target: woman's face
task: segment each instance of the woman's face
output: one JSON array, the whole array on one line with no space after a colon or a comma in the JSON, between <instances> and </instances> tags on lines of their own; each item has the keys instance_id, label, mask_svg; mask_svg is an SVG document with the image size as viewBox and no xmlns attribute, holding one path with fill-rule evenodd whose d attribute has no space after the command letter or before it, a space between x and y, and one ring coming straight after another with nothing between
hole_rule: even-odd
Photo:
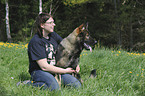
<instances>
[{"instance_id":1,"label":"woman's face","mask_svg":"<svg viewBox=\"0 0 145 96\"><path fill-rule=\"evenodd\" d=\"M43 28L45 32L49 33L54 32L54 28L55 24L53 18L51 17L43 24Z\"/></svg>"}]
</instances>

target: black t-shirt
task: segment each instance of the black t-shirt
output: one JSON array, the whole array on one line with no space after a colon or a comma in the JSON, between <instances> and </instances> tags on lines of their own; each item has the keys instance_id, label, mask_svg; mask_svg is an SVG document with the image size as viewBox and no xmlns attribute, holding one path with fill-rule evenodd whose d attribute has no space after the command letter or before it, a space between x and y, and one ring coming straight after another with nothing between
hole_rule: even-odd
<instances>
[{"instance_id":1,"label":"black t-shirt","mask_svg":"<svg viewBox=\"0 0 145 96\"><path fill-rule=\"evenodd\" d=\"M42 59L47 58L47 60L48 64L55 65L56 61L55 62L55 57L56 49L58 45L61 41L62 39L57 33L53 32L49 34L49 39L43 38L45 37L40 38L38 34L37 35L36 33L30 41L28 45L28 49L29 63L29 71L30 75L32 71L33 72L35 70L41 70L41 69L37 63L36 60L38 60Z\"/></svg>"}]
</instances>

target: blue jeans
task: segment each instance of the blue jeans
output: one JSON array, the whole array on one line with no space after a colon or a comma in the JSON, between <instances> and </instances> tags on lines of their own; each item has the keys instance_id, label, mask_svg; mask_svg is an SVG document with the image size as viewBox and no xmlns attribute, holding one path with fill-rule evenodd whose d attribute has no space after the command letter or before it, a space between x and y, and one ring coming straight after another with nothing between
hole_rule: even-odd
<instances>
[{"instance_id":1,"label":"blue jeans","mask_svg":"<svg viewBox=\"0 0 145 96\"><path fill-rule=\"evenodd\" d=\"M33 81L33 83L31 83L33 86L40 87L43 89L48 89L48 87L51 91L53 90L57 90L59 89L59 85L54 76L54 75L51 74L51 73L40 70L35 70L37 71L33 71L31 74L31 78ZM76 88L82 87L81 86L81 84L76 78L69 74L62 74L61 77L62 82L60 82L66 86L70 86Z\"/></svg>"}]
</instances>

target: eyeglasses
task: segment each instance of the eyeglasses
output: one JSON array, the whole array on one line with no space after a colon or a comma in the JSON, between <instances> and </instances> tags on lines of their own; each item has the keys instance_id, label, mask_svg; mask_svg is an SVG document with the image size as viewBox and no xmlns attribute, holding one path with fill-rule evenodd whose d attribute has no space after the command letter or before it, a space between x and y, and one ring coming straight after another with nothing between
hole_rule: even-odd
<instances>
[{"instance_id":1,"label":"eyeglasses","mask_svg":"<svg viewBox=\"0 0 145 96\"><path fill-rule=\"evenodd\" d=\"M54 21L50 21L52 22L45 22L48 24L55 24Z\"/></svg>"}]
</instances>

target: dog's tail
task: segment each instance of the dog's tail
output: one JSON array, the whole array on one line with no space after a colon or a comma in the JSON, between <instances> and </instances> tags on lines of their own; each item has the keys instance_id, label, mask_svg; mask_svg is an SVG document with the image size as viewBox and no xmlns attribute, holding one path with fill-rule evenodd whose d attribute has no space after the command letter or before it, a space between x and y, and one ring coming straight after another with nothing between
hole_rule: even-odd
<instances>
[{"instance_id":1,"label":"dog's tail","mask_svg":"<svg viewBox=\"0 0 145 96\"><path fill-rule=\"evenodd\" d=\"M96 70L97 69L93 69L90 74L89 78L96 78L97 77ZM76 73L75 76L81 83L85 82L81 79L81 77L79 73ZM86 78L86 80L87 80L87 79Z\"/></svg>"},{"instance_id":2,"label":"dog's tail","mask_svg":"<svg viewBox=\"0 0 145 96\"><path fill-rule=\"evenodd\" d=\"M90 76L88 77L92 78L95 78L97 76L96 73L96 69L93 69L91 72Z\"/></svg>"}]
</instances>

